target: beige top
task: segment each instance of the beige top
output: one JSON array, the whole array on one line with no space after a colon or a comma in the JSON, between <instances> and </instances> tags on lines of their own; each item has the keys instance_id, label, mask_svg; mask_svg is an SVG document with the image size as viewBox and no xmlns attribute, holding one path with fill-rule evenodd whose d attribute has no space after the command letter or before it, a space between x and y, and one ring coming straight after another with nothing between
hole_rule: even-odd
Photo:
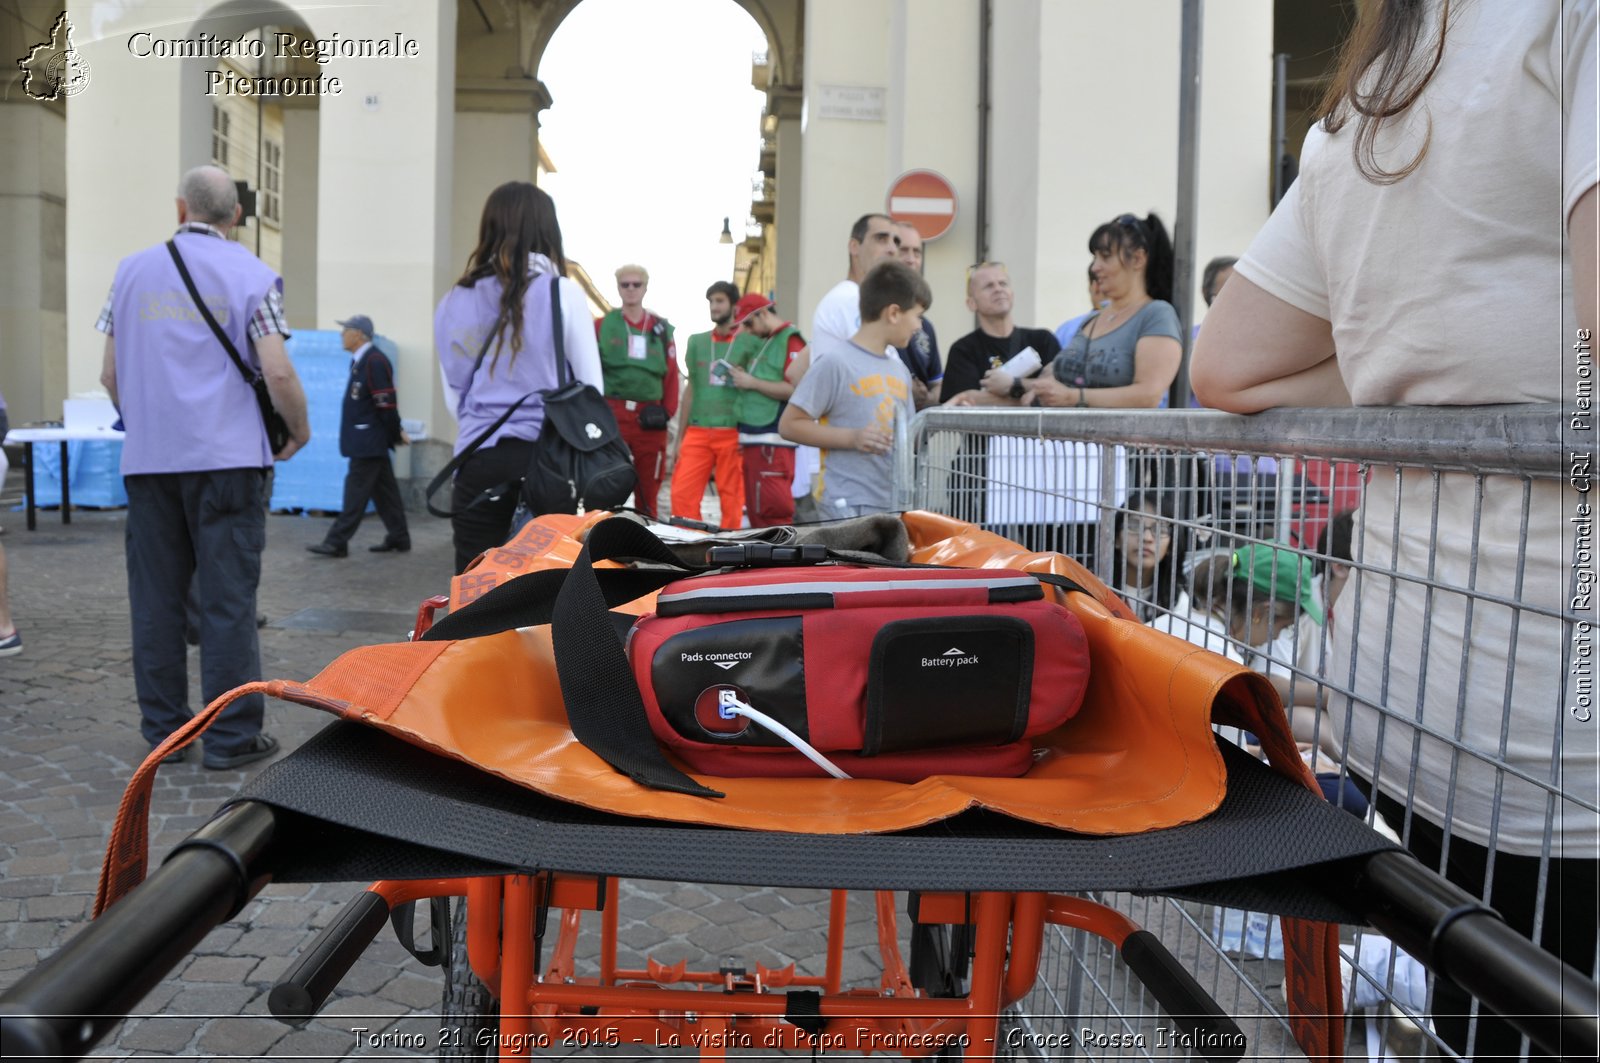
<instances>
[{"instance_id":1,"label":"beige top","mask_svg":"<svg viewBox=\"0 0 1600 1063\"><path fill-rule=\"evenodd\" d=\"M1410 161L1431 128L1431 144L1417 171L1391 185L1372 184L1353 165L1354 120L1332 137L1316 129L1306 137L1300 177L1238 265L1238 273L1289 304L1331 322L1341 375L1355 405L1447 405L1569 401L1575 323L1564 233L1572 206L1596 181L1596 0L1452 3L1445 55L1421 99L1378 136L1379 160L1392 170ZM1562 677L1574 667L1568 597L1578 493L1552 479L1525 486L1518 477L1485 477L1480 511L1471 474L1445 472L1435 485L1427 470L1372 469L1357 527L1357 560L1391 573L1356 574L1342 599L1323 674L1336 691L1328 708L1338 734L1350 722L1349 762L1388 791L1469 840L1510 852L1537 854L1548 831L1556 855L1595 857L1600 826L1593 812L1600 766L1595 727L1570 711L1577 689ZM1490 598L1519 600L1527 607L1515 614ZM1559 785L1563 797L1547 815L1546 796Z\"/></svg>"},{"instance_id":2,"label":"beige top","mask_svg":"<svg viewBox=\"0 0 1600 1063\"><path fill-rule=\"evenodd\" d=\"M1275 296L1332 324L1341 372L1355 405L1547 402L1560 400L1565 347L1573 333L1570 266L1564 255L1565 220L1583 192L1596 183L1594 0L1518 0L1514 2L1458 2L1452 6L1446 53L1420 101L1400 118L1385 124L1377 140L1379 163L1396 170L1412 159L1431 129L1428 151L1417 171L1393 185L1376 185L1362 178L1353 165L1354 119L1332 136L1315 127L1305 139L1299 177L1236 268L1239 273ZM1436 42L1437 17L1425 16ZM1432 59L1431 42L1417 52Z\"/></svg>"}]
</instances>

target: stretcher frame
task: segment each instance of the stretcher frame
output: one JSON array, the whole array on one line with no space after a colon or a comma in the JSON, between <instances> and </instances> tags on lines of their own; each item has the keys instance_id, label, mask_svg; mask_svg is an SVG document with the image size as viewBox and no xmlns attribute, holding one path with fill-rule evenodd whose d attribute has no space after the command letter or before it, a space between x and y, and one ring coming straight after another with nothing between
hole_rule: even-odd
<instances>
[{"instance_id":1,"label":"stretcher frame","mask_svg":"<svg viewBox=\"0 0 1600 1063\"><path fill-rule=\"evenodd\" d=\"M374 884L302 955L273 995L284 1019L297 1024L316 1011L400 904L430 896L468 896L467 936L472 970L489 985L527 984L526 1013L506 1013L496 1044L501 1059L525 1058L542 1043L628 1021L630 1030L668 1029L640 1014L668 1011L707 1030L738 1029L741 1022L779 1031L780 1047L821 1047L792 1021L789 997L771 992L786 975L679 970L641 972L700 986L697 990L629 984L640 971L609 968L612 985L567 983L578 919L564 915L544 978L534 981L535 921L543 906L601 909L602 935L614 941L616 878L542 872ZM280 836L282 813L261 802L241 800L180 844L152 876L0 997L0 1049L9 1057L80 1059L215 927L235 916L272 877L274 848L294 841ZM1363 911L1363 920L1510 1019L1537 1043L1565 1058L1590 1058L1600 1052L1600 1024L1593 1011L1595 983L1508 928L1495 914L1403 853L1391 850L1326 869L1325 888ZM883 983L876 990L835 989L837 963L801 986L819 982L816 1014L879 1037L884 1047L932 1050L929 1031L965 1032L969 1057L997 1056L997 1023L1004 1004L1026 993L1037 965L1039 937L1050 924L1082 928L1124 943L1141 937L1124 916L1079 899L1038 891L928 894L918 918L930 923L971 918L977 926L970 991L965 998L907 997L914 988L889 924L880 923L880 945L886 958ZM1200 992L1192 1009L1181 1004L1182 967L1170 988L1144 980L1196 1021L1204 1058L1239 1058L1243 1053L1228 1023ZM703 1058L726 1058L730 1039L679 1037L683 1047L701 1047ZM586 1015L582 1009L610 1004L630 1013ZM506 912L497 928L488 913L498 896ZM831 924L842 918L842 890L831 901ZM879 916L895 914L881 894L876 900ZM1158 957L1147 970L1167 967Z\"/></svg>"},{"instance_id":2,"label":"stretcher frame","mask_svg":"<svg viewBox=\"0 0 1600 1063\"><path fill-rule=\"evenodd\" d=\"M643 969L623 969L616 962L618 885L615 875L524 867L514 872L374 883L305 951L274 991L269 1005L282 1020L298 1024L312 1016L389 918L405 905L427 898L466 897L465 964L494 998L521 1006L501 1009L492 1045L499 1059L525 1059L540 1047L604 1047L616 1042L699 1049L702 1058L726 1058L731 1047L892 1053L915 1059L955 1047L980 1058L1000 1055L999 1023L1004 1009L1022 998L1036 980L1045 928L1054 925L1092 932L1112 942L1185 1033L1179 1044L1210 1060L1239 1059L1248 1048L1242 1033L1157 940L1117 911L1086 899L1037 889L924 892L913 916L919 926L971 926L971 986L963 996L942 996L919 984L901 954L893 892L874 894L883 974L876 989L844 986L840 963L846 892L831 892L826 969L819 975L757 967L754 973L725 964L714 970L648 962ZM274 857L291 844L272 805L243 800L230 806L178 847L155 874L0 998L5 1054L77 1059L88 1050L212 928L236 914L273 876ZM1569 1058L1600 1054L1600 1025L1592 1008L1596 984L1507 928L1491 910L1399 852L1386 851L1329 868L1325 888L1427 965L1507 1016L1534 1041ZM599 977L580 979L573 959L584 911L600 912L602 953ZM545 920L552 907L564 910L547 963L542 949ZM425 603L416 634L425 630L437 599Z\"/></svg>"},{"instance_id":3,"label":"stretcher frame","mask_svg":"<svg viewBox=\"0 0 1600 1063\"><path fill-rule=\"evenodd\" d=\"M939 995L918 985L901 952L894 892L874 893L878 950L884 968L877 988L844 986L842 975L847 890L830 891L825 971L819 975L797 974L794 963L779 969L733 967L731 958L716 970L690 970L686 961L630 969L617 966L618 880L602 876L545 874L376 884L352 905L349 916L323 936L330 944L358 931L360 921L381 926L395 907L427 898L461 896L467 900L466 933L471 971L500 1005L494 1031L454 1031L453 1048L495 1048L500 1060L527 1058L534 1049L637 1046L698 1049L701 1059L726 1059L729 1050L790 1049L919 1057L952 1047L978 1048L985 1057L998 1051L1001 1014L1025 995L1035 980L1046 926L1085 929L1111 941L1177 1014L1173 1044L1200 1048L1206 1059L1239 1059L1246 1039L1154 939L1121 913L1083 898L1035 892L924 893L915 895L914 921L920 926L971 926L972 986L960 995ZM286 1022L303 1023L317 1009L325 959L314 947L284 977L270 1002L275 1014ZM599 976L581 977L573 957L584 912L602 916ZM544 912L561 908L559 932L541 971L539 946ZM521 1007L506 1009L506 985L527 984ZM803 1012L787 991L800 989ZM445 951L445 965L464 962Z\"/></svg>"}]
</instances>

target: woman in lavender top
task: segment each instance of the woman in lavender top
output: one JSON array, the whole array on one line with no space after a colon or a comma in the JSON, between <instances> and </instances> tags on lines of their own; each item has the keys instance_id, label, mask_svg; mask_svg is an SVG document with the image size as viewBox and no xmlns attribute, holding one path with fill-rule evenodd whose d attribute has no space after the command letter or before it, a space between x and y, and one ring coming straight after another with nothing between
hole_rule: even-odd
<instances>
[{"instance_id":1,"label":"woman in lavender top","mask_svg":"<svg viewBox=\"0 0 1600 1063\"><path fill-rule=\"evenodd\" d=\"M552 295L558 297L565 354L573 376L603 392L603 380L595 332L582 288L564 275L566 266L555 206L549 195L528 182L507 182L490 193L482 215L478 240L465 273L439 304L435 317L435 337L446 393L460 426L454 452L462 453L520 399L527 398L457 470L451 499L455 570L459 574L481 553L505 542L510 532L519 493L513 488L479 500L485 491L521 480L543 426L544 408L540 391L558 386Z\"/></svg>"}]
</instances>

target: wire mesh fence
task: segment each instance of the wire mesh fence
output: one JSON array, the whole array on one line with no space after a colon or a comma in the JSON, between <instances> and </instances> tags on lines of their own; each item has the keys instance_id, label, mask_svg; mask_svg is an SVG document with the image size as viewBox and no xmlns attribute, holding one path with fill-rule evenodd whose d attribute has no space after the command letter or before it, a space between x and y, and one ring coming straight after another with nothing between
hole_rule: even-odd
<instances>
[{"instance_id":1,"label":"wire mesh fence","mask_svg":"<svg viewBox=\"0 0 1600 1063\"><path fill-rule=\"evenodd\" d=\"M1597 973L1595 915L1600 763L1593 719L1593 535L1586 483L1574 475L1558 406L1277 411L1245 419L1213 411L929 410L915 418L897 454L897 502L964 518L1035 549L1067 552L1122 595L1143 621L1271 676L1306 760L1329 799L1395 839L1582 972ZM1349 1058L1518 1058L1530 1048L1511 1028L1379 934L1346 928L1341 947ZM1182 1058L1155 1006L1101 944L1073 931L1054 931L1039 986L1017 1011L1018 1050L1044 1058ZM1157 899L1110 899L1158 935L1247 1030L1253 1058L1296 1058L1282 995L1282 944L1271 916ZM1223 733L1249 749L1252 735Z\"/></svg>"}]
</instances>

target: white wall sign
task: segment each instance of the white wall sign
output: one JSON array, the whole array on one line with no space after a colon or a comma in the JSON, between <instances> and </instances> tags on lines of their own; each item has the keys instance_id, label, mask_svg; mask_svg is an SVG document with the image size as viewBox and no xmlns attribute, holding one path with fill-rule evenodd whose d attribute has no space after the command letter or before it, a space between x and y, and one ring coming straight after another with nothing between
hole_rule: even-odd
<instances>
[{"instance_id":1,"label":"white wall sign","mask_svg":"<svg viewBox=\"0 0 1600 1063\"><path fill-rule=\"evenodd\" d=\"M860 121L885 121L885 88L879 87L833 85L820 84L817 93L817 117Z\"/></svg>"}]
</instances>

